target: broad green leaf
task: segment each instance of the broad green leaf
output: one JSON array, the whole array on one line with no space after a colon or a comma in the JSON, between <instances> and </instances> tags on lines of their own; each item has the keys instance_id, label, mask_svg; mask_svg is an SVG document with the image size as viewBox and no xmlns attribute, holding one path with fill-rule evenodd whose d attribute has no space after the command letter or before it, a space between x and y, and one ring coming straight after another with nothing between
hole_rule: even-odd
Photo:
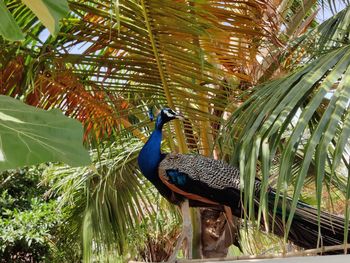
<instances>
[{"instance_id":1,"label":"broad green leaf","mask_svg":"<svg viewBox=\"0 0 350 263\"><path fill-rule=\"evenodd\" d=\"M51 161L58 161L66 163L72 166L77 166L88 165L90 162L89 154L82 144L82 138L83 132L82 125L77 121L64 116L60 111L56 110L47 111L30 106L10 97L6 96L0 95L0 171L2 171L27 165L31 165Z\"/></svg>"},{"instance_id":2,"label":"broad green leaf","mask_svg":"<svg viewBox=\"0 0 350 263\"><path fill-rule=\"evenodd\" d=\"M6 39L12 41L17 41L24 40L24 36L21 30L17 24L15 20L11 14L8 10L4 2L0 0L0 35L4 37Z\"/></svg>"},{"instance_id":3,"label":"broad green leaf","mask_svg":"<svg viewBox=\"0 0 350 263\"><path fill-rule=\"evenodd\" d=\"M47 27L51 34L55 35L58 31L59 27L59 20L64 17L68 14L69 10L68 4L66 0L34 0L36 1L28 0L22 0L23 3L29 7L46 27Z\"/></svg>"}]
</instances>

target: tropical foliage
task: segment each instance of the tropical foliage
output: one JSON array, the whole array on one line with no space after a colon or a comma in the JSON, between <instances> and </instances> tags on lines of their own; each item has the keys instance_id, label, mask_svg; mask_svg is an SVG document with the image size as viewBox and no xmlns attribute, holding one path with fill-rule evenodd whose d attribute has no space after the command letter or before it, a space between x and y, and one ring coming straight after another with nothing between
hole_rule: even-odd
<instances>
[{"instance_id":1,"label":"tropical foliage","mask_svg":"<svg viewBox=\"0 0 350 263\"><path fill-rule=\"evenodd\" d=\"M169 228L173 224L178 223L179 219L166 202L156 202L160 197L158 193L154 192L150 185L137 170L137 154L142 144L138 141L131 141L130 143L116 142L101 152L93 151L93 159L96 166L79 169L55 165L45 171L45 181L54 183L52 189L55 194L61 196L60 207L67 209L68 213L66 219L69 223L66 231L73 242L79 243L83 234L85 251L90 251L93 245L102 253L98 256L100 261L107 255L129 255L140 259L160 261L166 259L174 242L174 229ZM144 247L149 243L158 243L156 236L168 236L170 243L157 245L160 255L154 255L156 249L154 245L150 248ZM88 253L84 255L87 260L92 256ZM169 220L169 224L164 225L165 220ZM161 255L161 249L166 250Z\"/></svg>"},{"instance_id":2,"label":"tropical foliage","mask_svg":"<svg viewBox=\"0 0 350 263\"><path fill-rule=\"evenodd\" d=\"M60 225L62 224L64 217L64 212L57 209L58 200L44 195L50 186L38 185L42 179L41 173L45 169L45 165L28 169L10 170L0 174L0 240L0 262L39 262L48 261L52 262L71 261L74 257L75 253L70 252L68 239L59 240Z\"/></svg>"},{"instance_id":3,"label":"tropical foliage","mask_svg":"<svg viewBox=\"0 0 350 263\"><path fill-rule=\"evenodd\" d=\"M0 41L0 90L2 94L23 99L26 103L45 109L59 108L68 116L75 118L84 124L86 146L91 149L93 166L75 169L55 164L46 171L46 180L53 184L52 195L60 195L60 207L67 207L66 234L79 246L78 238L83 237L84 259L121 255L132 258L149 259L156 246L149 246L150 254L141 244L159 244L161 237L170 235L168 246L172 245L175 232L161 226L166 214L172 211L142 177L135 162L137 154L153 127L148 117L149 111L167 105L181 111L186 118L183 124L178 122L166 128L164 151L194 152L221 158L239 166L245 191L252 191L252 181L256 176L263 179L263 188L273 184L281 194L293 196L293 208L300 195L310 197L305 189L310 189L310 183L315 184L313 197L318 208L325 207L321 197L326 196L332 200L333 192L341 195L340 202L334 204L348 219L348 207L339 203L348 201L350 185L345 175L348 171L349 133L348 69L349 63L349 7L319 25L315 20L318 5L313 1L245 1L121 0L113 2L70 0L69 5L71 11L61 22L61 28L56 37L51 37L29 8L18 1L6 0L6 6L26 36L23 42ZM158 229L155 235L144 235L152 229ZM178 223L178 217L173 215L172 225ZM135 245L134 239L143 241ZM285 221L290 223L292 215ZM322 1L321 7L328 7Z\"/></svg>"},{"instance_id":4,"label":"tropical foliage","mask_svg":"<svg viewBox=\"0 0 350 263\"><path fill-rule=\"evenodd\" d=\"M67 15L69 11L68 4L66 0L57 1L43 0L34 1L22 0L23 5L18 2L20 1L14 1L0 2L0 35L6 39L12 41L24 40L24 36L25 36L20 27L17 23L22 24L28 22L28 18L24 12L29 13L28 8L32 11L50 31L54 35L58 33L59 27L59 20ZM15 6L15 10L10 10Z\"/></svg>"},{"instance_id":5,"label":"tropical foliage","mask_svg":"<svg viewBox=\"0 0 350 263\"><path fill-rule=\"evenodd\" d=\"M226 137L232 144L234 162L239 164L242 173L241 177L245 184L245 189L249 192L256 174L255 164L259 161L261 165L262 177L266 179L266 188L274 158L278 155L278 176L276 188L287 196L289 188L293 184L293 202L291 210L293 211L305 185L307 176L312 175L315 181L317 206L320 210L323 188L340 190L348 200L350 185L347 181L349 148L349 87L348 83L349 67L348 59L349 51L349 42L344 32L348 31L350 24L345 20L350 14L349 7L310 32L308 36L303 36L293 44L294 53L288 54L290 56L298 55L300 59L299 68L285 77L257 86L251 97L232 115L228 125L232 127L230 136ZM312 40L312 48L309 53L305 46ZM288 218L287 229L289 228L293 216L292 212ZM349 218L347 205L343 214ZM311 167L314 171L310 174Z\"/></svg>"}]
</instances>

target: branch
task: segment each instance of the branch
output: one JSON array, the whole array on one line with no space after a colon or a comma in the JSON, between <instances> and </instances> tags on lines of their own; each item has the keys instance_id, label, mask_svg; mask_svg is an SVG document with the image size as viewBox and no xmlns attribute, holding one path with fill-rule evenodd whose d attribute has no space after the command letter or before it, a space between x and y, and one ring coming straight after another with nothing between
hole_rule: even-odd
<instances>
[{"instance_id":1,"label":"branch","mask_svg":"<svg viewBox=\"0 0 350 263\"><path fill-rule=\"evenodd\" d=\"M152 47L159 72L159 75L161 79L166 99L169 106L169 107L175 109L174 104L166 78L162 63L161 64L161 59L158 52L158 49L155 38L153 34L154 30L152 30L151 23L147 13L147 11L149 7L145 5L145 0L142 0L141 3L144 17L148 33L149 33L149 37ZM183 132L182 131L180 124L178 120L176 120L175 122L174 120L174 125L176 136L178 140L179 149L180 153L185 153L188 151Z\"/></svg>"}]
</instances>

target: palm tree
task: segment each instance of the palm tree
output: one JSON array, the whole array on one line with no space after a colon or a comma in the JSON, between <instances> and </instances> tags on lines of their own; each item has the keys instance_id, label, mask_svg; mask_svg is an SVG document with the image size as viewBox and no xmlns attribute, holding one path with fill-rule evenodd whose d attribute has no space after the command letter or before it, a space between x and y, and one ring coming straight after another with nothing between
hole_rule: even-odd
<instances>
[{"instance_id":1,"label":"palm tree","mask_svg":"<svg viewBox=\"0 0 350 263\"><path fill-rule=\"evenodd\" d=\"M63 202L71 205L71 228L77 233L82 227L86 259L91 256L91 250L113 254L116 244L120 255L129 247L128 233L144 219L155 214L155 191L140 175L135 160L138 151L153 128L147 114L151 108L158 109L166 105L180 110L186 117L184 124L177 123L167 128L164 148L180 152L194 152L225 159L241 168L241 179L249 194L255 176L263 178L263 187L267 187L269 180L285 197L291 190L294 207L308 181L316 182L317 207L321 209L321 198L324 185L328 194L335 189L349 198L349 184L338 167L348 170L347 160L349 127L347 92L348 20L348 8L318 26L314 20L317 6L313 1L228 1L155 1L151 0L106 2L73 0L68 3L72 13L64 19L57 37L47 36L44 28L27 8L17 1L4 1L20 26L27 34L24 42L10 43L1 39L0 65L1 69L0 87L3 94L21 97L28 103L45 109L60 108L69 116L76 118L84 124L86 143L92 150L96 166L77 170L58 167L48 173L57 179L57 191L64 194ZM335 93L329 101L327 97L333 89ZM286 221L288 230L292 214ZM345 215L348 220L348 210L346 206ZM246 199L245 204L253 201Z\"/></svg>"}]
</instances>

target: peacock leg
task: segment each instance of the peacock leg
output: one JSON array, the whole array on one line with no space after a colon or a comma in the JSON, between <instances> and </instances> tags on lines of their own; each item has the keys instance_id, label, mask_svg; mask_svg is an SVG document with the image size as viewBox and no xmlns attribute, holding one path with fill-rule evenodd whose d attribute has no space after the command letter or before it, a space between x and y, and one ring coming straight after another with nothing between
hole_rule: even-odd
<instances>
[{"instance_id":1,"label":"peacock leg","mask_svg":"<svg viewBox=\"0 0 350 263\"><path fill-rule=\"evenodd\" d=\"M187 199L181 204L181 210L183 221L182 231L180 236L177 241L176 245L173 252L171 256L169 257L168 262L174 262L176 259L177 254L184 240L186 239L187 243L186 251L185 255L186 255L188 259L192 259L192 243L193 231L191 222L190 213L189 203Z\"/></svg>"},{"instance_id":2,"label":"peacock leg","mask_svg":"<svg viewBox=\"0 0 350 263\"><path fill-rule=\"evenodd\" d=\"M186 255L188 259L192 259L192 248L193 234L193 230L192 225L190 212L189 201L186 199L184 203L182 204L181 208L183 219L183 229L184 235L187 241L186 252L187 252Z\"/></svg>"}]
</instances>

